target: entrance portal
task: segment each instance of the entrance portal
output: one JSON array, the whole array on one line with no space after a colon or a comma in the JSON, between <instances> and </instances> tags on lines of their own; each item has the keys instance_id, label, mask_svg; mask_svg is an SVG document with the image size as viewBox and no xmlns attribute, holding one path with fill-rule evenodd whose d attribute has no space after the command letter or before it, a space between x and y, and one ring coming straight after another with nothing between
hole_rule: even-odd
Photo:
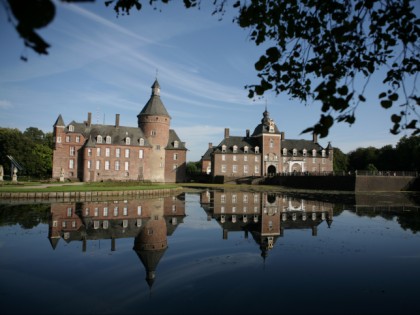
<instances>
[{"instance_id":1,"label":"entrance portal","mask_svg":"<svg viewBox=\"0 0 420 315\"><path fill-rule=\"evenodd\" d=\"M276 175L276 167L274 165L270 165L267 170L267 172L268 176L272 176Z\"/></svg>"}]
</instances>

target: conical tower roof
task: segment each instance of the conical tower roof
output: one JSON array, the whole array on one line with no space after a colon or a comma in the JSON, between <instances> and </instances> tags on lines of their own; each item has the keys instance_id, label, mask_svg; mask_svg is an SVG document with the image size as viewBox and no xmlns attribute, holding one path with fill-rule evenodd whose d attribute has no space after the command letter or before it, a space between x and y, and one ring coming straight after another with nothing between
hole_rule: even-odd
<instances>
[{"instance_id":1,"label":"conical tower roof","mask_svg":"<svg viewBox=\"0 0 420 315\"><path fill-rule=\"evenodd\" d=\"M154 83L151 88L152 88L152 93L150 98L139 114L138 117L144 115L150 115L165 116L171 118L166 109L160 98L160 86L157 80L157 78Z\"/></svg>"},{"instance_id":2,"label":"conical tower roof","mask_svg":"<svg viewBox=\"0 0 420 315\"><path fill-rule=\"evenodd\" d=\"M65 127L64 121L61 115L62 114L60 114L57 119L53 126L54 127L60 126L61 127Z\"/></svg>"}]
</instances>

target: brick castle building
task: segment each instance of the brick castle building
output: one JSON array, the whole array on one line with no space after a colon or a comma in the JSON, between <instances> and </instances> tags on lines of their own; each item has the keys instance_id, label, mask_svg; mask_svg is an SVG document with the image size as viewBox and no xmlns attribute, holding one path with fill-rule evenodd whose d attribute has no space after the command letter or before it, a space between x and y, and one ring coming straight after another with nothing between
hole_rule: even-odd
<instances>
[{"instance_id":1,"label":"brick castle building","mask_svg":"<svg viewBox=\"0 0 420 315\"><path fill-rule=\"evenodd\" d=\"M217 146L213 146L210 142L208 149L202 157L202 172L209 174L213 177L222 176L225 178L235 178L255 176L255 177L270 176L281 174L308 173L328 173L333 171L333 148L329 142L326 148L320 145L315 134L312 141L308 140L285 139L285 132L280 132L273 119L270 118L267 110L265 110L260 124L257 125L252 134L247 129L245 136L230 136L229 128L225 128L224 138Z\"/></svg>"},{"instance_id":2,"label":"brick castle building","mask_svg":"<svg viewBox=\"0 0 420 315\"><path fill-rule=\"evenodd\" d=\"M53 153L53 166L52 177L56 179L68 179L89 182L112 180L124 181L129 180L145 180L153 182L181 182L185 181L186 163L186 155L187 149L174 130L170 128L171 118L160 98L160 87L157 79L152 86L152 93L150 98L138 115L138 127L132 127L120 126L120 115L116 114L115 125L92 124L92 113L88 113L87 121L81 122L72 121L66 126L60 114L53 127L55 147Z\"/></svg>"}]
</instances>

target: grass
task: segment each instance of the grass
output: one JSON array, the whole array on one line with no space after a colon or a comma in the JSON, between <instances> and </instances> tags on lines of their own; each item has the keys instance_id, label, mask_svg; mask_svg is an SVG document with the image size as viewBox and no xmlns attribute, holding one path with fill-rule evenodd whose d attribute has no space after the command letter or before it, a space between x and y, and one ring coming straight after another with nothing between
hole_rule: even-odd
<instances>
[{"instance_id":1,"label":"grass","mask_svg":"<svg viewBox=\"0 0 420 315\"><path fill-rule=\"evenodd\" d=\"M109 182L87 183L79 182L81 183L61 183L23 182L14 183L4 182L0 186L0 192L75 192L98 191L109 191L132 190L143 190L166 189L172 189L181 187L180 185L174 184L160 184L136 182Z\"/></svg>"}]
</instances>

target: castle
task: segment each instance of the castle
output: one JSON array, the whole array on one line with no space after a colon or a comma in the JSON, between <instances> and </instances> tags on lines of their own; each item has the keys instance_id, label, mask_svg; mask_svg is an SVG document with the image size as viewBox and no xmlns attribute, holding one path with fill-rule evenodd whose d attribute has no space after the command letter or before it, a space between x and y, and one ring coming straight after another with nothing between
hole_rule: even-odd
<instances>
[{"instance_id":1,"label":"castle","mask_svg":"<svg viewBox=\"0 0 420 315\"><path fill-rule=\"evenodd\" d=\"M230 136L229 128L225 128L224 138L216 147L209 143L209 147L201 159L202 165L202 172L210 175L214 178L217 176L227 179L281 175L309 173L314 174L325 174L333 171L333 148L329 142L326 148L322 147L318 142L316 133L313 137L312 141L299 139L285 139L285 132L280 132L273 119L270 118L269 112L265 109L261 123L257 125L252 134L247 128L245 136Z\"/></svg>"},{"instance_id":2,"label":"castle","mask_svg":"<svg viewBox=\"0 0 420 315\"><path fill-rule=\"evenodd\" d=\"M160 98L160 87L157 79L152 86L152 93L150 98L138 115L138 127L132 127L120 126L120 115L116 114L115 125L92 124L92 113L88 113L87 121L81 122L72 121L66 126L60 113L53 127L54 141L52 178L62 180L78 180L86 182L92 182L112 180L122 181L135 180L168 183L185 181L186 165L186 155L187 149L174 130L170 128L171 118Z\"/></svg>"}]
</instances>

